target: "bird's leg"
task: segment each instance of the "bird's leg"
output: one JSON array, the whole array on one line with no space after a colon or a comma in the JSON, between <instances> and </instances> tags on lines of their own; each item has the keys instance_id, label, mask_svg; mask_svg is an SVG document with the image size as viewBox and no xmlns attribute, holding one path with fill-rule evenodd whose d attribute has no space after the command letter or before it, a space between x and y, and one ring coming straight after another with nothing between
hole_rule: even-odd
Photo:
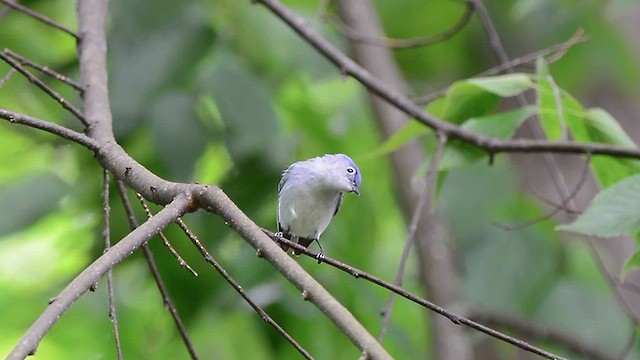
<instances>
[{"instance_id":1,"label":"bird's leg","mask_svg":"<svg viewBox=\"0 0 640 360\"><path fill-rule=\"evenodd\" d=\"M315 239L320 249L320 250L316 256L315 258L317 259L319 265L322 261L323 261L325 257L324 255L324 251L319 241L319 237L318 239Z\"/></svg>"}]
</instances>

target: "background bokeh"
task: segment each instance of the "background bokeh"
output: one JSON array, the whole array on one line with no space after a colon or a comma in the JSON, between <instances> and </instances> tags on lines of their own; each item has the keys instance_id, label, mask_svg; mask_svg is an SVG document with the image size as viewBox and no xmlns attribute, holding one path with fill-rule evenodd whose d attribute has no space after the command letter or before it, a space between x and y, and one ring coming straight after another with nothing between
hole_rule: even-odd
<instances>
[{"instance_id":1,"label":"background bokeh","mask_svg":"<svg viewBox=\"0 0 640 360\"><path fill-rule=\"evenodd\" d=\"M344 152L354 157L363 174L362 196L347 195L342 209L322 238L328 255L391 281L406 237L406 226L394 192L393 176L387 156L375 155L382 142L363 89L355 80L342 78L340 72L263 7L238 0L143 0L111 1L109 23L110 92L116 139L137 161L168 180L218 184L257 224L274 230L279 175L291 162L326 153ZM547 220L518 231L505 231L493 222L514 223L541 215L545 208L527 189L549 192L550 178L531 155L513 157L499 156L492 167L485 162L449 170L440 185L438 206L453 235L464 300L469 306L520 315L554 326L614 354L621 349L633 330L582 240L553 231L557 220ZM0 121L0 354L6 354L55 295L101 252L101 169L88 150L39 131ZM550 68L557 83L586 105L604 107L618 119L633 138L638 139L640 80L639 4L635 1L492 0L486 2L510 56L520 56L566 40L581 27L591 40L572 49ZM211 268L174 226L165 232L177 250L201 276L195 277L181 267L156 238L151 243L159 268L202 359L297 359L296 351L263 322ZM353 359L360 354L344 335L275 270L255 255L255 251L215 216L200 211L184 218L213 254L265 310L318 359ZM124 356L131 359L182 359L188 357L140 254L135 254L113 271ZM476 17L453 39L425 48L397 51L395 57L417 97L497 65ZM113 359L115 354L104 281L94 293L85 294L42 341L35 359ZM74 39L13 10L0 18L0 48L7 48L77 79L78 73ZM375 1L384 29L390 37L407 38L437 33L454 23L465 10L457 1ZM302 256L297 260L375 334L388 292ZM428 358L432 352L428 312L416 305L398 298L384 345L397 359ZM79 122L17 74L0 89L0 107L46 119L80 130ZM318 19L319 1L287 0L286 4L308 19L313 27L348 53L347 41L339 31ZM77 26L73 0L26 0L22 3L76 30ZM615 274L634 247L629 240L615 239L600 246ZM112 193L112 236L115 241L129 232L125 216L114 189ZM411 257L404 287L428 298ZM68 88L50 79L46 82L77 105L80 99ZM514 359L516 349L500 343L497 355ZM579 165L563 161L571 180L577 179ZM472 337L478 346L489 340L480 333ZM577 198L585 206L592 193ZM552 342L542 346L562 353ZM6 64L0 64L0 76L8 71ZM640 354L637 345L629 358ZM533 65L519 70L533 72Z\"/></svg>"}]
</instances>

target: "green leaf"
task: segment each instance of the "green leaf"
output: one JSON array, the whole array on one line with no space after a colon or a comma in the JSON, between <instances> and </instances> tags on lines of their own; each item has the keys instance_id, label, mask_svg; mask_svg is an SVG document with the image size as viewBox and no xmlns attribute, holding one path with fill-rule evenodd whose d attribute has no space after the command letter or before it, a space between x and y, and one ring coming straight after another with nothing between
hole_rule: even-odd
<instances>
[{"instance_id":1,"label":"green leaf","mask_svg":"<svg viewBox=\"0 0 640 360\"><path fill-rule=\"evenodd\" d=\"M500 100L500 97L476 85L472 84L467 81L461 81L455 83L450 87L442 101L441 113L433 114L455 124L460 124L473 117L485 116L495 109Z\"/></svg>"},{"instance_id":2,"label":"green leaf","mask_svg":"<svg viewBox=\"0 0 640 360\"><path fill-rule=\"evenodd\" d=\"M604 237L612 237L636 232L640 230L640 175L635 175L615 184L599 193L593 200L585 212L572 224L560 225L555 229L574 232L589 235Z\"/></svg>"},{"instance_id":3,"label":"green leaf","mask_svg":"<svg viewBox=\"0 0 640 360\"><path fill-rule=\"evenodd\" d=\"M363 157L367 159L386 155L395 151L414 139L428 133L432 130L425 125L417 121L410 121L399 130L386 140L379 146Z\"/></svg>"},{"instance_id":4,"label":"green leaf","mask_svg":"<svg viewBox=\"0 0 640 360\"><path fill-rule=\"evenodd\" d=\"M499 138L511 138L515 132L525 120L535 112L536 108L532 106L528 106L520 109L470 119L463 124L462 128L479 134L491 136ZM475 162L487 156L485 152L473 146L463 143L456 142L448 145L443 154L439 169L446 170Z\"/></svg>"},{"instance_id":5,"label":"green leaf","mask_svg":"<svg viewBox=\"0 0 640 360\"><path fill-rule=\"evenodd\" d=\"M585 118L590 128L592 136L591 137L591 141L602 142L635 148L636 146L635 142L630 138L615 118L605 110L600 108L587 109Z\"/></svg>"},{"instance_id":6,"label":"green leaf","mask_svg":"<svg viewBox=\"0 0 640 360\"><path fill-rule=\"evenodd\" d=\"M557 97L561 96L558 87L553 85L553 80L549 72L546 62L540 57L537 62L537 66L538 100L540 123L546 135L549 140L558 140L563 134L563 122L567 122L564 106L560 110L558 107L558 101ZM562 118L559 116L562 109ZM560 98L561 106L562 103Z\"/></svg>"},{"instance_id":7,"label":"green leaf","mask_svg":"<svg viewBox=\"0 0 640 360\"><path fill-rule=\"evenodd\" d=\"M535 113L536 109L532 106L527 106L522 108L511 111L504 112L487 116L474 118L470 119L463 124L462 128L479 134L501 138L511 138L515 132L520 126L522 122Z\"/></svg>"},{"instance_id":8,"label":"green leaf","mask_svg":"<svg viewBox=\"0 0 640 360\"><path fill-rule=\"evenodd\" d=\"M499 76L479 78L476 78L468 80L469 83L480 87L483 89L501 97L510 97L518 95L527 90L533 88L534 84L531 79L531 76L527 74L518 73L514 74L511 74Z\"/></svg>"}]
</instances>

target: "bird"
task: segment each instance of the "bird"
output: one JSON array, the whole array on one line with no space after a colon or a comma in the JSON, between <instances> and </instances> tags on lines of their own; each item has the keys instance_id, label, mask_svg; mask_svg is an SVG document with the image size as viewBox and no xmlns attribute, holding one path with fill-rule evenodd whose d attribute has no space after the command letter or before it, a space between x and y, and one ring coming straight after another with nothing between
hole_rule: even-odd
<instances>
[{"instance_id":1,"label":"bird","mask_svg":"<svg viewBox=\"0 0 640 360\"><path fill-rule=\"evenodd\" d=\"M324 256L324 251L319 241L320 236L326 229L333 218L340 210L345 192L354 193L360 196L361 173L358 167L350 157L344 154L326 154L303 161L295 162L284 171L278 186L278 209L277 213L278 229L277 237L284 237L305 247L316 241L320 249L317 257L319 263ZM286 244L280 243L281 248L290 253L289 248ZM294 250L293 254L300 255L301 250Z\"/></svg>"}]
</instances>

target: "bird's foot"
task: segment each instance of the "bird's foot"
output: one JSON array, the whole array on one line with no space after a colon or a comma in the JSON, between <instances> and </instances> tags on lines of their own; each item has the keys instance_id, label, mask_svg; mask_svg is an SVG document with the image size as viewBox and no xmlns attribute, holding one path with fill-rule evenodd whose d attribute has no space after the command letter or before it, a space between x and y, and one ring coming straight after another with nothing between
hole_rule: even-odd
<instances>
[{"instance_id":1,"label":"bird's foot","mask_svg":"<svg viewBox=\"0 0 640 360\"><path fill-rule=\"evenodd\" d=\"M325 258L324 251L319 251L315 257L318 263L319 264L323 262Z\"/></svg>"},{"instance_id":2,"label":"bird's foot","mask_svg":"<svg viewBox=\"0 0 640 360\"><path fill-rule=\"evenodd\" d=\"M275 234L274 232L275 241L278 242L283 239L283 232L276 232Z\"/></svg>"}]
</instances>

